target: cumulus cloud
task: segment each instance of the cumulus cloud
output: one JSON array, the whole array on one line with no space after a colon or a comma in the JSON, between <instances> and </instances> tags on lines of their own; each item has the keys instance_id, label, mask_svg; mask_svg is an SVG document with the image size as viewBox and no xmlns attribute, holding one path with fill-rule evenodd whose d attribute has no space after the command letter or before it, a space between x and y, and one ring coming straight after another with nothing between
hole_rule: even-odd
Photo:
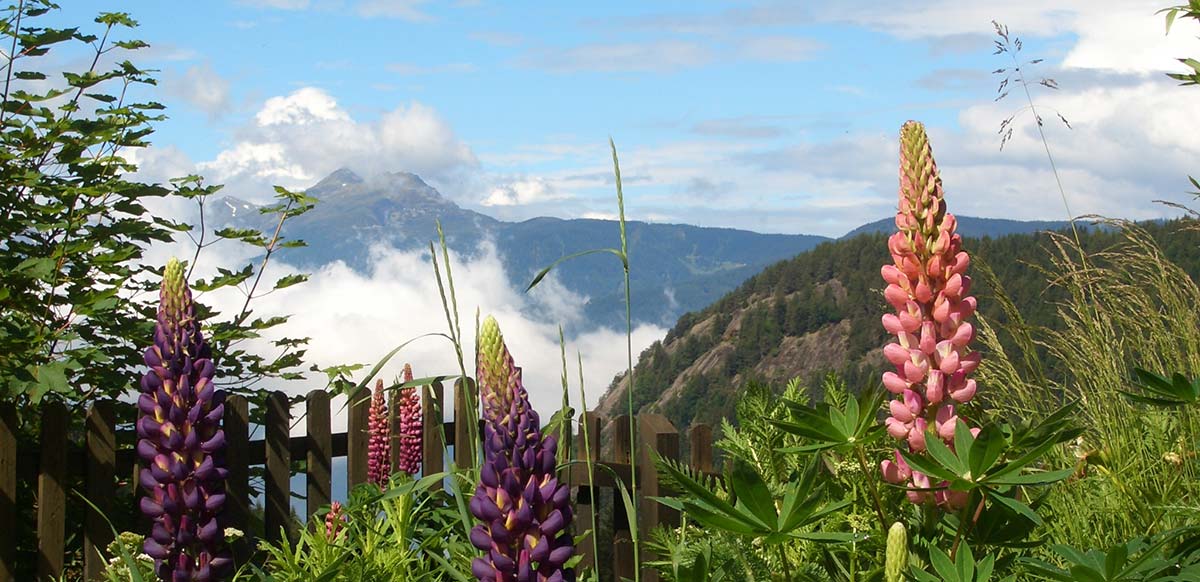
<instances>
[{"instance_id":1,"label":"cumulus cloud","mask_svg":"<svg viewBox=\"0 0 1200 582\"><path fill-rule=\"evenodd\" d=\"M418 102L401 105L371 121L356 120L326 91L306 86L287 95L268 98L252 121L235 132L235 141L212 160L201 163L199 167L210 179L227 185L227 190L248 200L259 201L272 192L271 187L276 184L291 188L307 187L339 167L349 167L368 174L384 171L412 171L456 195L455 186L476 169L479 163L470 148L458 139L451 127L431 108Z\"/></svg>"}]
</instances>

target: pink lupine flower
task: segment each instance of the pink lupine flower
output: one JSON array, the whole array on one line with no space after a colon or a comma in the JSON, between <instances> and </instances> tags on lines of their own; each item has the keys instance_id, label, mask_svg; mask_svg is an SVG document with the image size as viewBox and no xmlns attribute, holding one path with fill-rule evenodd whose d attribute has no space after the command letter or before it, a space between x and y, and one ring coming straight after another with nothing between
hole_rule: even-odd
<instances>
[{"instance_id":1,"label":"pink lupine flower","mask_svg":"<svg viewBox=\"0 0 1200 582\"><path fill-rule=\"evenodd\" d=\"M345 516L342 513L342 506L340 502L333 501L325 517L326 537L331 540L336 538L345 520Z\"/></svg>"},{"instance_id":2,"label":"pink lupine flower","mask_svg":"<svg viewBox=\"0 0 1200 582\"><path fill-rule=\"evenodd\" d=\"M976 300L968 295L972 281L965 273L971 259L962 249L954 215L947 212L939 173L923 125L909 120L901 129L899 206L895 221L898 231L887 240L893 263L883 266L880 273L887 284L883 297L895 311L882 316L882 325L896 340L884 347L884 357L896 368L881 377L886 390L900 397L890 403L886 427L891 437L904 441L911 453L922 453L926 447L926 432L929 428L952 448L955 426L962 420L955 405L971 401L977 390L976 382L968 377L979 364L979 354L968 350L975 328L967 321L976 310ZM886 459L880 466L886 481L921 489L931 488L928 476L910 469L896 451L895 462ZM941 490L933 494L928 491L909 491L908 498L915 503L934 502L947 508L963 502L958 493Z\"/></svg>"},{"instance_id":3,"label":"pink lupine flower","mask_svg":"<svg viewBox=\"0 0 1200 582\"><path fill-rule=\"evenodd\" d=\"M368 482L384 487L390 476L390 431L387 407L384 396L383 382L380 378L376 384L369 409L368 428Z\"/></svg>"},{"instance_id":4,"label":"pink lupine flower","mask_svg":"<svg viewBox=\"0 0 1200 582\"><path fill-rule=\"evenodd\" d=\"M415 476L420 470L422 447L422 414L416 387L401 389L398 406L399 426L399 459L396 469ZM406 383L413 381L413 374L410 364L405 364L402 380Z\"/></svg>"}]
</instances>

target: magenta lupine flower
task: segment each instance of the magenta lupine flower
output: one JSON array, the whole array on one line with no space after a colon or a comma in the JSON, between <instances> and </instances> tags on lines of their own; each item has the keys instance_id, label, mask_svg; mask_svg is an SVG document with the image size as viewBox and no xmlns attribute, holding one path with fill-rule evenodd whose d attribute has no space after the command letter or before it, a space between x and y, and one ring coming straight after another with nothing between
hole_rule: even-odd
<instances>
[{"instance_id":1,"label":"magenta lupine flower","mask_svg":"<svg viewBox=\"0 0 1200 582\"><path fill-rule=\"evenodd\" d=\"M330 509L325 516L326 537L331 540L336 539L345 521L345 517L342 512L342 503L335 501L331 503Z\"/></svg>"},{"instance_id":2,"label":"magenta lupine flower","mask_svg":"<svg viewBox=\"0 0 1200 582\"><path fill-rule=\"evenodd\" d=\"M390 428L388 420L388 412L384 394L383 379L377 379L368 413L368 482L384 487L390 476Z\"/></svg>"},{"instance_id":3,"label":"magenta lupine flower","mask_svg":"<svg viewBox=\"0 0 1200 582\"><path fill-rule=\"evenodd\" d=\"M151 535L144 540L144 551L155 560L155 570L160 580L176 582L218 580L230 563L219 518L225 498L223 456L226 439L221 428L224 394L213 385L214 369L210 349L203 337L181 263L172 258L164 272L153 345L144 352L144 361L151 369L143 376L140 386L137 454L146 464L138 476L146 495L140 499L140 510L153 520Z\"/></svg>"},{"instance_id":4,"label":"magenta lupine flower","mask_svg":"<svg viewBox=\"0 0 1200 582\"><path fill-rule=\"evenodd\" d=\"M885 422L889 435L905 443L910 451L918 454L926 449L926 433L930 429L952 447L956 423L961 420L954 406L972 400L977 383L968 377L980 363L979 354L967 348L975 333L968 320L976 310L976 299L968 296L971 280L965 273L971 259L961 248L961 236L956 233L956 218L946 210L941 181L923 125L909 120L901 129L899 209L895 220L898 231L887 241L893 262L880 270L887 285L883 296L896 311L882 316L883 327L897 339L884 348L884 357L896 367L882 376L885 387L899 398L890 402L890 416ZM893 483L928 489L928 477L908 467L896 452L895 461L885 460L881 466L885 479ZM909 492L909 499L918 504L930 500L950 507L961 501L956 492L940 490L935 492Z\"/></svg>"},{"instance_id":5,"label":"magenta lupine flower","mask_svg":"<svg viewBox=\"0 0 1200 582\"><path fill-rule=\"evenodd\" d=\"M420 401L415 387L401 389L398 405L399 426L399 454L397 470L402 471L410 475L416 475L420 470L423 428ZM403 382L407 383L413 381L413 374L410 364L405 364L403 375Z\"/></svg>"},{"instance_id":6,"label":"magenta lupine flower","mask_svg":"<svg viewBox=\"0 0 1200 582\"><path fill-rule=\"evenodd\" d=\"M481 468L481 480L470 503L472 514L483 522L471 531L471 543L486 553L472 562L472 573L482 582L569 582L575 579L574 571L563 566L575 551L568 526L572 518L568 486L556 479L556 438L541 433L539 417L530 405L521 377L521 369L515 366L495 320L489 316L481 328L477 358L477 377L482 402L484 425L484 459Z\"/></svg>"}]
</instances>

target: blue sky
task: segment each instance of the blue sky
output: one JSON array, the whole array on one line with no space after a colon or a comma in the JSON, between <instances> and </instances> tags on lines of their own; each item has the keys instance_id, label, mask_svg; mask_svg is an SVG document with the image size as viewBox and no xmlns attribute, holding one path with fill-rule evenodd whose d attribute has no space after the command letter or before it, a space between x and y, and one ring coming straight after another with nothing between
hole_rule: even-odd
<instances>
[{"instance_id":1,"label":"blue sky","mask_svg":"<svg viewBox=\"0 0 1200 582\"><path fill-rule=\"evenodd\" d=\"M237 196L260 202L270 196L272 183L304 188L343 164L364 173L414 170L460 204L512 221L541 215L606 217L614 213L607 139L612 135L620 150L630 218L835 236L894 211L896 132L905 119L920 119L929 126L953 211L968 215L1058 219L1066 216L1030 116L1017 118L1018 133L1002 153L996 131L1000 121L1025 105L1015 94L995 104L997 77L990 72L1009 63L992 53L992 18L1006 23L1025 41L1023 57L1046 59L1032 73L1056 78L1063 89L1033 91L1038 105L1060 111L1073 125L1046 124L1074 214L1095 213L1140 218L1172 214L1156 198L1185 201L1186 174L1200 172L1200 139L1179 119L1197 119L1200 89L1180 89L1161 73L1174 68L1173 56L1200 55L1197 27L1187 22L1165 37L1158 3L1137 0L985 3L942 0L861 3L647 2L585 3L249 0L205 3L122 2L121 7L142 23L136 35L153 45L131 57L162 72L153 97L167 105L170 119L158 125L151 150L134 155L147 178L162 179L196 170ZM74 3L59 18L75 23L91 16L96 4Z\"/></svg>"}]
</instances>

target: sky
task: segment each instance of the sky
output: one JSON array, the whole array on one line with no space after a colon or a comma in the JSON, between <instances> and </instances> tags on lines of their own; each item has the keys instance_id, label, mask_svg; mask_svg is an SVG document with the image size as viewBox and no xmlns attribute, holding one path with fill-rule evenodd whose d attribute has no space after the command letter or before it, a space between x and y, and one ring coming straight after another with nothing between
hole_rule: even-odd
<instances>
[{"instance_id":1,"label":"sky","mask_svg":"<svg viewBox=\"0 0 1200 582\"><path fill-rule=\"evenodd\" d=\"M1200 89L1180 88L1162 73L1179 69L1178 57L1200 55L1199 27L1189 21L1165 35L1161 0L964 2L951 0L852 3L680 2L532 3L528 2L383 0L241 0L230 2L174 3L131 1L120 4L142 24L135 34L152 45L130 57L160 70L155 98L168 106L169 119L157 125L153 147L138 158L144 173L159 179L195 170L246 200L266 200L274 183L302 189L342 165L363 172L414 171L461 205L514 221L538 216L607 217L616 214L609 137L619 146L629 216L643 220L834 236L894 212L898 128L908 118L927 123L953 211L967 215L1030 219L1063 219L1067 215L1021 86L997 103L998 68L1012 66L1006 55L993 55L994 19L1023 40L1022 60L1045 59L1026 69L1072 213L1144 218L1173 214L1154 199L1186 200L1186 174L1197 171L1200 137L1187 122L1200 115ZM1016 112L1014 139L1001 152L998 125ZM60 15L77 22L97 8L76 2ZM1058 81L1057 92L1035 84L1045 76Z\"/></svg>"},{"instance_id":2,"label":"sky","mask_svg":"<svg viewBox=\"0 0 1200 582\"><path fill-rule=\"evenodd\" d=\"M141 23L127 38L141 38L151 47L119 56L157 70L158 85L137 95L166 104L168 119L155 124L151 148L124 152L139 166L138 177L156 182L196 172L246 201L266 202L274 185L303 189L342 166L366 175L386 171L413 171L462 206L512 221L538 217L614 217L616 210L609 138L619 149L629 219L835 236L895 212L899 127L910 118L927 124L952 213L1020 219L1062 219L1086 214L1141 219L1179 214L1156 200L1188 203L1188 173L1200 173L1200 88L1180 87L1164 73L1181 70L1177 57L1200 56L1200 25L1182 21L1166 36L1158 0L1013 0L1005 3L934 0L835 2L533 2L384 0L248 0L180 3L128 0L118 5ZM255 301L260 314L290 314L289 334L314 337L308 358L318 364L371 363L406 339L446 329L427 256L377 247L365 273L336 262L316 270L310 282ZM578 316L586 299L553 284L530 296L504 273L493 250L453 259L468 348L476 309L498 317L538 406L547 416L561 396L557 322ZM603 329L567 342L573 380L576 354L583 356L591 403L625 363L624 330ZM995 99L1011 55L994 55L994 19L1023 41L1020 61L1029 85L1029 95L1045 120L1042 142L1021 83L1009 82L1007 98ZM452 349L429 339L405 350L386 374L408 360L420 375L456 372ZM204 252L198 274L250 258L244 250L218 246ZM100 5L75 1L49 18L62 25L88 23ZM633 354L666 335L664 328L643 325L633 332ZM148 260L192 255L184 239L153 250ZM241 296L207 297L226 311L240 306ZM53 56L58 66L78 68L85 56ZM1012 116L1013 136L1001 150L1000 124ZM270 277L295 272L293 266L272 262ZM1047 158L1048 147L1060 173L1061 194ZM1038 84L1043 77L1057 81L1057 91ZM317 378L290 391L320 386Z\"/></svg>"}]
</instances>

